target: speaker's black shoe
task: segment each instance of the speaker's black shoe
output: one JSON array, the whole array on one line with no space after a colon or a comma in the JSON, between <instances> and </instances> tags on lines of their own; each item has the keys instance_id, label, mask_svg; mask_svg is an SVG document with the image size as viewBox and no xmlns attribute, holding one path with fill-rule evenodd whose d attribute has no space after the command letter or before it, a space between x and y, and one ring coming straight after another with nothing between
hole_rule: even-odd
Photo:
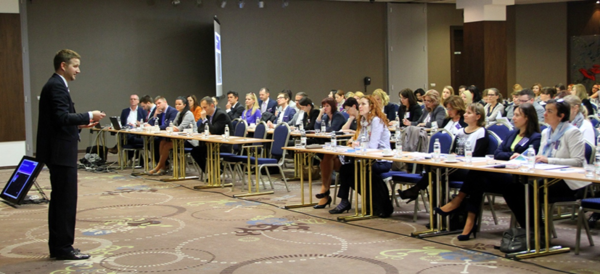
<instances>
[{"instance_id":1,"label":"speaker's black shoe","mask_svg":"<svg viewBox=\"0 0 600 274\"><path fill-rule=\"evenodd\" d=\"M65 254L63 254L54 256L55 259L58 260L82 260L89 259L91 255L82 253L77 249L75 249L70 252L71 253Z\"/></svg>"}]
</instances>

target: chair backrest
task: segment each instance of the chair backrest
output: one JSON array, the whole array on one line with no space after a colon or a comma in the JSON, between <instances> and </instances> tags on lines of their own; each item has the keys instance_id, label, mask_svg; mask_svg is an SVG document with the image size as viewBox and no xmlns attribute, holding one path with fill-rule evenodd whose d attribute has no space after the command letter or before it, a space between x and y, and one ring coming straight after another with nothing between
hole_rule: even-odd
<instances>
[{"instance_id":1,"label":"chair backrest","mask_svg":"<svg viewBox=\"0 0 600 274\"><path fill-rule=\"evenodd\" d=\"M277 125L274 131L273 136L273 142L271 148L271 155L274 156L279 157L283 157L286 151L282 148L286 146L287 146L288 141L290 136L290 131L289 126L285 123L279 123L281 124Z\"/></svg>"},{"instance_id":2,"label":"chair backrest","mask_svg":"<svg viewBox=\"0 0 600 274\"><path fill-rule=\"evenodd\" d=\"M197 128L197 130L199 133L204 131L203 127L201 130L200 126L202 122L202 120L200 119L196 122Z\"/></svg>"},{"instance_id":3,"label":"chair backrest","mask_svg":"<svg viewBox=\"0 0 600 274\"><path fill-rule=\"evenodd\" d=\"M441 153L450 153L453 145L454 139L454 135L445 129L439 129L430 139L428 152L431 153L433 152L433 147L436 139L440 139L439 140L441 147Z\"/></svg>"},{"instance_id":4,"label":"chair backrest","mask_svg":"<svg viewBox=\"0 0 600 274\"><path fill-rule=\"evenodd\" d=\"M510 132L510 128L503 124L499 124L495 123L497 124L493 124L487 127L487 130L492 132L500 138L500 140L505 140L508 135Z\"/></svg>"},{"instance_id":5,"label":"chair backrest","mask_svg":"<svg viewBox=\"0 0 600 274\"><path fill-rule=\"evenodd\" d=\"M541 122L539 123L540 129L540 131L542 131L550 126L546 123Z\"/></svg>"},{"instance_id":6,"label":"chair backrest","mask_svg":"<svg viewBox=\"0 0 600 274\"><path fill-rule=\"evenodd\" d=\"M588 118L592 124L594 128L597 128L600 124L600 120L597 116L593 115L589 115Z\"/></svg>"},{"instance_id":7,"label":"chair backrest","mask_svg":"<svg viewBox=\"0 0 600 274\"><path fill-rule=\"evenodd\" d=\"M236 123L236 124L233 136L240 137L246 137L247 133L247 127L248 129L247 122L244 120L238 120ZM238 152L241 148L241 146L239 145L233 145L233 148L234 152Z\"/></svg>"},{"instance_id":8,"label":"chair backrest","mask_svg":"<svg viewBox=\"0 0 600 274\"><path fill-rule=\"evenodd\" d=\"M598 112L598 106L595 102L591 101L590 102L592 106L592 108L594 112L593 114L597 114Z\"/></svg>"},{"instance_id":9,"label":"chair backrest","mask_svg":"<svg viewBox=\"0 0 600 274\"><path fill-rule=\"evenodd\" d=\"M489 142L488 147L486 153L486 155L490 154L494 154L495 152L502 142L502 139L493 132L494 131L488 130L488 138Z\"/></svg>"},{"instance_id":10,"label":"chair backrest","mask_svg":"<svg viewBox=\"0 0 600 274\"><path fill-rule=\"evenodd\" d=\"M588 164L593 164L595 161L595 146L591 144L588 140L584 140L585 150L585 157Z\"/></svg>"},{"instance_id":11,"label":"chair backrest","mask_svg":"<svg viewBox=\"0 0 600 274\"><path fill-rule=\"evenodd\" d=\"M236 129L238 122L242 119L238 118L235 118L237 119L233 119L231 122L231 127L232 129Z\"/></svg>"}]
</instances>

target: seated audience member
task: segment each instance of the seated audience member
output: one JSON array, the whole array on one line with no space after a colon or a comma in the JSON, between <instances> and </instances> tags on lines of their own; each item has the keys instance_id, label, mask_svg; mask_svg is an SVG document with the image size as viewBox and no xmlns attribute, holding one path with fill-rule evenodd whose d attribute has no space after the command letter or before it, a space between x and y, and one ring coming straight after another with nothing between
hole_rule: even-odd
<instances>
[{"instance_id":1,"label":"seated audience member","mask_svg":"<svg viewBox=\"0 0 600 274\"><path fill-rule=\"evenodd\" d=\"M233 91L229 91L227 94L227 103L225 109L226 112L232 121L233 120L241 117L242 114L245 109L243 105L242 104L238 102L239 98L239 96L237 92Z\"/></svg>"},{"instance_id":2,"label":"seated audience member","mask_svg":"<svg viewBox=\"0 0 600 274\"><path fill-rule=\"evenodd\" d=\"M158 125L160 128L160 130L165 130L168 125L173 121L177 115L178 111L174 108L169 106L165 97L157 96L155 99L156 108L155 108L153 113L151 113L150 118L147 125L151 126Z\"/></svg>"},{"instance_id":3,"label":"seated audience member","mask_svg":"<svg viewBox=\"0 0 600 274\"><path fill-rule=\"evenodd\" d=\"M244 111L241 116L242 119L246 121L248 125L252 124L256 124L260 123L261 111L259 108L258 102L255 94L253 93L249 93L247 94L246 95L245 104L246 106Z\"/></svg>"},{"instance_id":4,"label":"seated audience member","mask_svg":"<svg viewBox=\"0 0 600 274\"><path fill-rule=\"evenodd\" d=\"M193 133L197 131L197 127L196 122L192 113L189 108L189 104L188 100L184 97L180 96L175 101L175 107L178 112L173 122L173 132L181 132L185 129L192 128ZM166 173L166 162L169 156L170 151L173 147L173 144L171 140L167 138L163 138L160 142L159 148L159 152L160 156L157 166L152 170L147 173L153 175L162 175ZM194 147L198 146L198 140L186 140L185 144L184 142L185 147Z\"/></svg>"},{"instance_id":5,"label":"seated audience member","mask_svg":"<svg viewBox=\"0 0 600 274\"><path fill-rule=\"evenodd\" d=\"M531 88L535 96L535 102L539 103L540 99L540 95L543 87L542 86L540 83L535 83Z\"/></svg>"},{"instance_id":6,"label":"seated audience member","mask_svg":"<svg viewBox=\"0 0 600 274\"><path fill-rule=\"evenodd\" d=\"M465 89L461 92L460 93L461 98L467 105L472 103L473 101L473 94L469 91Z\"/></svg>"},{"instance_id":7,"label":"seated audience member","mask_svg":"<svg viewBox=\"0 0 600 274\"><path fill-rule=\"evenodd\" d=\"M144 109L138 106L139 98L137 94L131 94L129 101L130 107L123 109L120 116L120 121L121 127L135 127L140 125L141 127L140 120L147 121L147 115ZM133 134L126 134L126 144L131 145L139 145L143 144L143 139L141 136ZM118 148L116 144L113 148L108 149L108 152L114 154L118 153Z\"/></svg>"},{"instance_id":8,"label":"seated audience member","mask_svg":"<svg viewBox=\"0 0 600 274\"><path fill-rule=\"evenodd\" d=\"M197 122L200 117L200 114L202 110L197 99L195 95L188 95L187 98L188 104L190 108L190 111L193 113L195 121Z\"/></svg>"},{"instance_id":9,"label":"seated audience member","mask_svg":"<svg viewBox=\"0 0 600 274\"><path fill-rule=\"evenodd\" d=\"M346 100L347 99L349 98L353 98L355 97L354 92L346 92L344 96Z\"/></svg>"},{"instance_id":10,"label":"seated audience member","mask_svg":"<svg viewBox=\"0 0 600 274\"><path fill-rule=\"evenodd\" d=\"M268 88L261 88L259 91L259 96L260 100L258 102L261 112L263 115L267 112L269 112L273 114L275 114L276 109L277 105L277 102L272 100L269 98L270 94Z\"/></svg>"},{"instance_id":11,"label":"seated audience member","mask_svg":"<svg viewBox=\"0 0 600 274\"><path fill-rule=\"evenodd\" d=\"M535 108L538 115L539 122L542 123L544 122L544 107L540 106L537 102L534 101L535 96L532 90L528 89L524 89L520 91L518 100L520 105L521 104L525 103L529 103L533 104L534 108Z\"/></svg>"},{"instance_id":12,"label":"seated audience member","mask_svg":"<svg viewBox=\"0 0 600 274\"><path fill-rule=\"evenodd\" d=\"M296 113L294 115L288 124L291 126L296 127L303 123L304 119L305 113L302 109L298 104L300 100L307 97L306 93L302 92L298 92L295 96L295 102L297 109Z\"/></svg>"},{"instance_id":13,"label":"seated audience member","mask_svg":"<svg viewBox=\"0 0 600 274\"><path fill-rule=\"evenodd\" d=\"M344 103L343 107L346 112L349 116L347 121L346 122L342 127L342 131L354 133L357 128L357 119L359 115L358 113L359 105L356 99L354 98L348 98Z\"/></svg>"},{"instance_id":14,"label":"seated audience member","mask_svg":"<svg viewBox=\"0 0 600 274\"><path fill-rule=\"evenodd\" d=\"M151 113L152 114L153 114L155 106L154 101L150 95L146 95L141 98L140 103L139 105L145 110L146 114L145 118L144 116L144 121L147 122L149 121Z\"/></svg>"},{"instance_id":15,"label":"seated audience member","mask_svg":"<svg viewBox=\"0 0 600 274\"><path fill-rule=\"evenodd\" d=\"M572 92L572 91L574 84L570 84L567 86L567 90L569 93Z\"/></svg>"},{"instance_id":16,"label":"seated audience member","mask_svg":"<svg viewBox=\"0 0 600 274\"><path fill-rule=\"evenodd\" d=\"M372 96L366 96L359 100L359 111L361 119L354 137L349 141L349 145L356 147L359 141L364 138L367 143L367 149L390 149L390 133L387 127L388 121L379 104ZM385 218L390 216L393 212L393 206L389 196L388 189L380 174L390 171L391 165L391 161L376 160L371 167L372 193L373 215ZM340 185L339 190L337 195L341 200L337 207L329 211L332 214L338 214L351 209L351 203L349 202L350 188L354 186L355 167L353 158L345 157L336 157L334 167L339 167ZM369 195L368 190L356 189L361 193ZM331 203L331 197L327 196L328 202Z\"/></svg>"},{"instance_id":17,"label":"seated audience member","mask_svg":"<svg viewBox=\"0 0 600 274\"><path fill-rule=\"evenodd\" d=\"M414 91L414 94L417 100L418 104L422 106L424 104L423 99L424 101L423 96L425 95L425 91L423 89L419 88Z\"/></svg>"},{"instance_id":18,"label":"seated audience member","mask_svg":"<svg viewBox=\"0 0 600 274\"><path fill-rule=\"evenodd\" d=\"M571 94L576 96L580 98L582 102L583 105L587 110L588 115L595 115L596 113L589 99L586 88L583 84L578 84L573 87Z\"/></svg>"},{"instance_id":19,"label":"seated audience member","mask_svg":"<svg viewBox=\"0 0 600 274\"><path fill-rule=\"evenodd\" d=\"M512 174L498 173L471 170L466 177L458 195L445 205L435 211L447 215L457 209L464 200L466 203L466 208L468 213L466 222L462 234L457 237L459 241L469 240L471 232L475 232L477 227L476 220L477 213L479 212L483 195L486 192L502 194L512 190ZM509 160L517 157L531 146L538 152L541 137L537 115L535 108L529 103L523 103L515 108L513 121L515 128L501 144L495 152L494 158L498 160Z\"/></svg>"},{"instance_id":20,"label":"seated audience member","mask_svg":"<svg viewBox=\"0 0 600 274\"><path fill-rule=\"evenodd\" d=\"M298 111L298 109L296 105L295 100L292 100L293 96L292 91L290 90L284 90L281 92L287 93L288 97L289 99L290 97L290 101L288 103L289 106L293 108L297 111Z\"/></svg>"},{"instance_id":21,"label":"seated audience member","mask_svg":"<svg viewBox=\"0 0 600 274\"><path fill-rule=\"evenodd\" d=\"M337 109L337 105L336 101L332 98L326 98L321 101L322 107L316 121L314 130L321 130L321 125L325 125L326 129L326 132L339 131L342 127L346 121L346 119Z\"/></svg>"},{"instance_id":22,"label":"seated audience member","mask_svg":"<svg viewBox=\"0 0 600 274\"><path fill-rule=\"evenodd\" d=\"M549 100L546 105L545 114L545 122L550 126L541 132L541 139L540 148L535 159L537 163L545 163L559 165L566 165L574 167L581 167L585 161L584 150L584 142L581 132L574 126L569 123L570 109L570 105L564 100ZM511 191L505 191L503 195L507 204L511 209L521 227L526 227L525 196L525 189L521 183L514 183L514 186L507 187ZM576 194L589 184L589 182L569 180L562 180L547 187L549 200L569 198L576 199ZM530 216L533 216L533 197L529 197L530 205Z\"/></svg>"},{"instance_id":23,"label":"seated audience member","mask_svg":"<svg viewBox=\"0 0 600 274\"><path fill-rule=\"evenodd\" d=\"M343 106L345 101L345 92L342 90L337 90L334 96L335 101L336 100L338 107L338 111L343 112L344 110Z\"/></svg>"},{"instance_id":24,"label":"seated audience member","mask_svg":"<svg viewBox=\"0 0 600 274\"><path fill-rule=\"evenodd\" d=\"M198 132L203 134L206 125L208 125L209 133L212 135L222 135L225 131L225 127L231 124L231 121L228 115L222 110L216 108L214 100L210 97L207 96L202 99L200 103L202 110L198 126ZM207 156L207 149L206 144L202 142L197 146L192 149L191 155L198 164L204 170L206 166ZM226 152L231 150L231 145L221 145L221 152Z\"/></svg>"},{"instance_id":25,"label":"seated audience member","mask_svg":"<svg viewBox=\"0 0 600 274\"><path fill-rule=\"evenodd\" d=\"M600 90L600 83L595 83L597 84L594 84L591 91L591 95L590 98L598 98L598 90Z\"/></svg>"},{"instance_id":26,"label":"seated audience member","mask_svg":"<svg viewBox=\"0 0 600 274\"><path fill-rule=\"evenodd\" d=\"M277 119L276 118L276 123L268 122L267 123L268 127L273 128L278 124L283 123L287 123L292 119L296 112L296 110L290 106L289 105L290 98L287 93L283 92L277 96L277 100L278 106L282 109L276 113Z\"/></svg>"},{"instance_id":27,"label":"seated audience member","mask_svg":"<svg viewBox=\"0 0 600 274\"><path fill-rule=\"evenodd\" d=\"M517 85L516 83L513 87L513 92L518 92L522 90L523 89L521 85L517 83Z\"/></svg>"},{"instance_id":28,"label":"seated audience member","mask_svg":"<svg viewBox=\"0 0 600 274\"><path fill-rule=\"evenodd\" d=\"M485 106L486 102L483 99L481 92L475 85L472 85L468 87L465 90L471 93L472 97L472 101L473 103L477 103L483 106Z\"/></svg>"},{"instance_id":29,"label":"seated audience member","mask_svg":"<svg viewBox=\"0 0 600 274\"><path fill-rule=\"evenodd\" d=\"M558 85L557 83L554 87L556 91L555 95L563 91L566 91L566 88L564 84L560 83ZM551 99L555 99L553 98L555 97L551 98Z\"/></svg>"},{"instance_id":30,"label":"seated audience member","mask_svg":"<svg viewBox=\"0 0 600 274\"><path fill-rule=\"evenodd\" d=\"M417 122L411 122L412 125L414 125L427 128L431 128L432 122L436 122L438 127L441 125L446 115L446 112L444 108L440 103L440 97L438 92L434 90L428 90L423 97L424 102L425 106L425 110Z\"/></svg>"},{"instance_id":31,"label":"seated audience member","mask_svg":"<svg viewBox=\"0 0 600 274\"><path fill-rule=\"evenodd\" d=\"M540 93L539 100L538 104L539 103L542 107L545 107L547 101L554 98L556 95L556 89L552 87L543 87Z\"/></svg>"},{"instance_id":32,"label":"seated audience member","mask_svg":"<svg viewBox=\"0 0 600 274\"><path fill-rule=\"evenodd\" d=\"M468 126L464 121L464 115L466 111L466 107L463 100L459 96L453 95L445 99L444 105L447 111L447 116L442 123L441 127L447 130L455 136L457 136L461 130Z\"/></svg>"},{"instance_id":33,"label":"seated audience member","mask_svg":"<svg viewBox=\"0 0 600 274\"><path fill-rule=\"evenodd\" d=\"M491 88L487 90L487 99L488 103L484 106L485 111L486 119L489 123L494 123L498 117L502 117L504 114L504 106L502 102L503 101L502 96L499 91L495 88Z\"/></svg>"},{"instance_id":34,"label":"seated audience member","mask_svg":"<svg viewBox=\"0 0 600 274\"><path fill-rule=\"evenodd\" d=\"M320 112L318 109L315 109L314 105L311 99L307 97L303 97L297 104L302 112L304 113L298 120L303 126L305 130L313 129Z\"/></svg>"},{"instance_id":35,"label":"seated audience member","mask_svg":"<svg viewBox=\"0 0 600 274\"><path fill-rule=\"evenodd\" d=\"M398 110L396 105L390 102L389 97L387 93L381 89L377 89L373 91L372 97L378 102L387 118L388 121L395 121L397 116L396 117L397 113Z\"/></svg>"},{"instance_id":36,"label":"seated audience member","mask_svg":"<svg viewBox=\"0 0 600 274\"><path fill-rule=\"evenodd\" d=\"M487 151L489 142L488 138L488 134L485 128L485 112L483 108L480 104L472 103L466 108L466 112L464 114L464 122L467 126L458 131L455 137L455 142L452 147L456 148L457 154L464 155L465 149L468 143L474 157L484 157ZM429 184L429 177L426 173L419 182L412 187L404 191L398 190L399 196L403 199L410 199L409 202L417 198L420 190L426 189ZM458 169L449 176L449 181L464 181L469 170ZM458 110L453 110L457 112L453 114L454 119L459 114ZM427 167L426 172L431 172Z\"/></svg>"},{"instance_id":37,"label":"seated audience member","mask_svg":"<svg viewBox=\"0 0 600 274\"><path fill-rule=\"evenodd\" d=\"M505 110L507 119L509 119L511 122L514 114L514 110L519 104L519 99L518 101L520 91L513 91L511 95L512 97L512 102L511 102L506 106Z\"/></svg>"},{"instance_id":38,"label":"seated audience member","mask_svg":"<svg viewBox=\"0 0 600 274\"><path fill-rule=\"evenodd\" d=\"M354 93L354 98L358 100L364 97L365 96L363 92L359 91L358 91Z\"/></svg>"},{"instance_id":39,"label":"seated audience member","mask_svg":"<svg viewBox=\"0 0 600 274\"><path fill-rule=\"evenodd\" d=\"M419 104L415 96L413 91L407 88L400 91L399 96L401 104L398 110L398 116L402 122L402 127L406 126L410 126L412 122L417 122L423 114L423 110Z\"/></svg>"},{"instance_id":40,"label":"seated audience member","mask_svg":"<svg viewBox=\"0 0 600 274\"><path fill-rule=\"evenodd\" d=\"M569 122L574 126L580 130L584 139L594 146L595 142L595 135L594 128L592 124L587 117L587 110L582 105L581 101L578 96L573 95L569 95L563 98L570 106L570 115Z\"/></svg>"},{"instance_id":41,"label":"seated audience member","mask_svg":"<svg viewBox=\"0 0 600 274\"><path fill-rule=\"evenodd\" d=\"M330 90L329 94L328 95L329 98L334 98L335 100L334 94L338 91L336 90Z\"/></svg>"},{"instance_id":42,"label":"seated audience member","mask_svg":"<svg viewBox=\"0 0 600 274\"><path fill-rule=\"evenodd\" d=\"M442 103L445 101L443 100L445 100L449 97L453 95L454 95L454 88L453 90L452 86L445 86L442 91L442 97L441 101L442 105L446 105Z\"/></svg>"}]
</instances>

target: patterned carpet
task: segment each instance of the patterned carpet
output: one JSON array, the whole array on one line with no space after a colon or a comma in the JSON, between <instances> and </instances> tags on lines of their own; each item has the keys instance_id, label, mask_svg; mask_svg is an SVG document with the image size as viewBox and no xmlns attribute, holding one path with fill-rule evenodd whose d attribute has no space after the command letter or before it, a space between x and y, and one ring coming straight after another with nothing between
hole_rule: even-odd
<instances>
[{"instance_id":1,"label":"patterned carpet","mask_svg":"<svg viewBox=\"0 0 600 274\"><path fill-rule=\"evenodd\" d=\"M154 177L131 177L130 170L106 172L79 171L79 198L75 247L93 256L89 261L57 261L48 259L47 246L47 204L25 205L17 209L0 202L0 273L267 273L415 273L600 273L600 248L589 246L586 236L582 236L582 253L577 256L574 252L518 261L505 259L493 246L499 244L502 231L507 230L510 217L507 208L500 198L495 207L500 222L496 226L486 205L481 232L476 239L460 243L454 235L419 239L409 237L411 232L424 230L424 224L428 222L428 214L421 210L416 223L412 221L413 204L401 203L391 218L365 220L348 223L337 222L327 211L308 208L290 210L282 209L283 205L299 203L300 185L298 181L289 182L291 192L286 191L282 181L275 181L275 194L241 199L232 196L243 192L238 182L235 191L229 189L196 190L192 187L201 184L196 180L165 183ZM558 237L552 243L574 247L576 223L567 219L556 222ZM48 171L44 170L37 179L46 191L50 192ZM0 181L7 181L13 170L0 170ZM595 242L600 242L597 229L592 231ZM317 184L314 188L315 194L321 185Z\"/></svg>"}]
</instances>

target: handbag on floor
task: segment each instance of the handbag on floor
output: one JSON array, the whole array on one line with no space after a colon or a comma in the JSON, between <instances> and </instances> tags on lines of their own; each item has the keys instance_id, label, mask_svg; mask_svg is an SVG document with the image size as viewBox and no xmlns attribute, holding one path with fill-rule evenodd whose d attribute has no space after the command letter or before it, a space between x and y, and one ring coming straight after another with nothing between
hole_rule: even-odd
<instances>
[{"instance_id":1,"label":"handbag on floor","mask_svg":"<svg viewBox=\"0 0 600 274\"><path fill-rule=\"evenodd\" d=\"M504 232L502 238L500 247L500 251L506 253L510 253L524 251L527 249L526 232L525 228L511 228Z\"/></svg>"}]
</instances>

